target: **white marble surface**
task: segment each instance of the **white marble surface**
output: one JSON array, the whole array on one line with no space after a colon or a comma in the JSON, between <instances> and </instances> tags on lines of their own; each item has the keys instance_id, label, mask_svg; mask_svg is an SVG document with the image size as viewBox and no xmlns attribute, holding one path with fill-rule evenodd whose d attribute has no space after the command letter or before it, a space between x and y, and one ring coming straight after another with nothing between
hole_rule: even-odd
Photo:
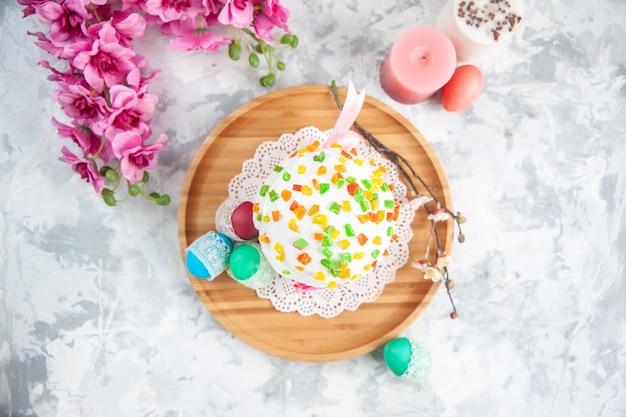
<instances>
[{"instance_id":1,"label":"white marble surface","mask_svg":"<svg viewBox=\"0 0 626 417\"><path fill-rule=\"evenodd\" d=\"M378 351L341 362L318 364L286 361L249 347L223 329L198 300L187 281L177 242L177 203L185 173L195 152L211 129L235 108L267 91L256 84L257 72L228 60L226 54L176 53L167 51L167 39L150 32L138 47L163 74L150 88L161 100L152 128L170 135L170 151L163 155L153 181L173 197L171 206L162 208L140 201L109 209L57 157L63 144L49 120L60 112L50 99L54 87L36 62L47 57L25 32L41 29L34 17L23 21L17 3L3 0L0 11L0 414L12 416L278 416L301 417L362 416L477 416L622 417L626 415L626 106L626 3L622 0L572 1L526 1L524 27L505 47L479 63L486 77L485 89L470 110L448 114L435 97L418 105L400 105L387 98L378 83L378 67L397 35L412 26L433 24L444 1L282 1L292 11L291 26L301 39L299 49L286 56L287 67L274 88L349 79L406 116L433 145L448 175L456 206L467 214L467 243L455 247L451 266L460 316L455 322L448 318L449 307L443 290L404 335L428 344L437 357L429 380L413 385L390 375Z\"/></svg>"}]
</instances>

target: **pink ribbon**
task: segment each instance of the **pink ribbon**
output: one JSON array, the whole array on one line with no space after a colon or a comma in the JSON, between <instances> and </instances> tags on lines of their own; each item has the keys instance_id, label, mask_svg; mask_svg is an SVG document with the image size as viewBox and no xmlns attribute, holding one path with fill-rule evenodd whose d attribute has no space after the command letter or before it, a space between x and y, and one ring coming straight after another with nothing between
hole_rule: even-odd
<instances>
[{"instance_id":1,"label":"pink ribbon","mask_svg":"<svg viewBox=\"0 0 626 417\"><path fill-rule=\"evenodd\" d=\"M320 147L327 148L336 143L341 144L343 149L351 149L357 146L362 137L357 132L350 130L358 115L363 105L365 97L365 91L357 92L352 82L350 80L346 98L341 112L328 138Z\"/></svg>"},{"instance_id":2,"label":"pink ribbon","mask_svg":"<svg viewBox=\"0 0 626 417\"><path fill-rule=\"evenodd\" d=\"M313 291L323 290L327 288L325 287L316 287L310 286L306 284L298 282L294 282L293 285L296 294L302 294L307 293ZM345 284L339 284L340 286Z\"/></svg>"},{"instance_id":3,"label":"pink ribbon","mask_svg":"<svg viewBox=\"0 0 626 417\"><path fill-rule=\"evenodd\" d=\"M293 285L296 294L301 294L306 293L312 291L321 290L325 288L321 287L315 287L299 282L294 282Z\"/></svg>"},{"instance_id":4,"label":"pink ribbon","mask_svg":"<svg viewBox=\"0 0 626 417\"><path fill-rule=\"evenodd\" d=\"M363 105L365 97L365 92L358 93L350 80L345 101L341 112L332 130L330 135L321 145L322 148L327 148L336 143L341 144L343 149L349 150L357 146L362 137L357 132L350 130L360 111ZM299 294L325 289L325 287L314 287L298 282L294 282L294 291ZM312 143L315 139L311 139Z\"/></svg>"}]
</instances>

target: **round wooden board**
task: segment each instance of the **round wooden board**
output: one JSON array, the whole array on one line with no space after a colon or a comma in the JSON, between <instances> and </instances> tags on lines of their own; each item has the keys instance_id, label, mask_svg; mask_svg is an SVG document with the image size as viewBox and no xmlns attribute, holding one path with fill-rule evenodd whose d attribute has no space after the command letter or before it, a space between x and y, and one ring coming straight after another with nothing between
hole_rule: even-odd
<instances>
[{"instance_id":1,"label":"round wooden board","mask_svg":"<svg viewBox=\"0 0 626 417\"><path fill-rule=\"evenodd\" d=\"M374 303L364 303L356 312L346 311L332 319L276 311L268 300L258 298L255 292L239 284L224 273L212 281L188 277L199 298L219 323L235 336L266 353L291 360L311 362L322 362L346 359L373 351L404 331L427 306L439 285L423 279L422 274L408 265L423 256L431 226L421 209L412 224L414 235L409 247L411 256L408 264L398 270L395 280L386 286L381 296ZM242 162L253 157L257 146L263 142L277 140L282 133L294 133L303 127L314 126L322 130L332 128L339 114L329 86L312 85L282 89L262 96L244 105L225 118L204 141L193 160L183 184L178 215L179 241L183 261L185 248L198 237L215 228L215 211L228 196L228 182L241 171ZM441 201L451 208L452 202L445 174L433 150L414 126L392 108L368 95L357 120L359 124L388 146L407 158ZM449 220L440 231L440 237L447 254L452 249L453 225ZM343 101L346 91L342 88L338 90Z\"/></svg>"}]
</instances>

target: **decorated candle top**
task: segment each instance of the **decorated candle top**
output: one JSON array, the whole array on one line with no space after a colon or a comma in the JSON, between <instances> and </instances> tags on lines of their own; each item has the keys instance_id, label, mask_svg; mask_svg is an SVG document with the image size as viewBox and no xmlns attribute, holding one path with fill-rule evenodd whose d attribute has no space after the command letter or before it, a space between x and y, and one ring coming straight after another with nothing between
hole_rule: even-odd
<instances>
[{"instance_id":1,"label":"decorated candle top","mask_svg":"<svg viewBox=\"0 0 626 417\"><path fill-rule=\"evenodd\" d=\"M508 36L514 31L522 18L522 2L518 0L455 0L454 5L454 10L459 26L465 33L470 38L479 43L486 44L497 42Z\"/></svg>"},{"instance_id":2,"label":"decorated candle top","mask_svg":"<svg viewBox=\"0 0 626 417\"><path fill-rule=\"evenodd\" d=\"M297 282L314 287L335 287L342 283L357 279L375 268L378 262L387 252L390 242L395 239L394 228L397 222L399 207L393 196L393 187L385 181L386 168L371 161L360 159L355 149L345 150L338 143L323 149L315 142L296 152L276 167L259 191L259 197L253 207L255 225L259 231L259 240L263 252L275 271Z\"/></svg>"},{"instance_id":3,"label":"decorated candle top","mask_svg":"<svg viewBox=\"0 0 626 417\"><path fill-rule=\"evenodd\" d=\"M455 47L458 61L463 62L478 60L500 45L517 30L522 19L523 7L523 0L449 0L439 14L437 21L437 27L447 34Z\"/></svg>"}]
</instances>

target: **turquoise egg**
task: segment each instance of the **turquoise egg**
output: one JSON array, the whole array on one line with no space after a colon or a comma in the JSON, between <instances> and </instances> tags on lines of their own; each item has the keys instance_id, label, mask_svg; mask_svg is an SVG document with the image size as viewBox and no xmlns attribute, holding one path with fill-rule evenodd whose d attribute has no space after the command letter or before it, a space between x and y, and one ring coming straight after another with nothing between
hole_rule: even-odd
<instances>
[{"instance_id":1,"label":"turquoise egg","mask_svg":"<svg viewBox=\"0 0 626 417\"><path fill-rule=\"evenodd\" d=\"M258 289L270 284L274 277L275 273L271 266L263 254L260 245L256 243L243 243L236 246L230 257L227 271L228 275L240 283L252 289Z\"/></svg>"},{"instance_id":2,"label":"turquoise egg","mask_svg":"<svg viewBox=\"0 0 626 417\"><path fill-rule=\"evenodd\" d=\"M234 245L230 238L220 233L210 231L192 242L186 250L186 259L185 261L188 272L195 277L212 280L226 270Z\"/></svg>"},{"instance_id":3,"label":"turquoise egg","mask_svg":"<svg viewBox=\"0 0 626 417\"><path fill-rule=\"evenodd\" d=\"M386 363L389 368L394 374L402 379L413 381L418 381L426 377L430 372L432 365L432 355L426 348L416 342L404 337L390 340L383 348L383 356Z\"/></svg>"}]
</instances>

